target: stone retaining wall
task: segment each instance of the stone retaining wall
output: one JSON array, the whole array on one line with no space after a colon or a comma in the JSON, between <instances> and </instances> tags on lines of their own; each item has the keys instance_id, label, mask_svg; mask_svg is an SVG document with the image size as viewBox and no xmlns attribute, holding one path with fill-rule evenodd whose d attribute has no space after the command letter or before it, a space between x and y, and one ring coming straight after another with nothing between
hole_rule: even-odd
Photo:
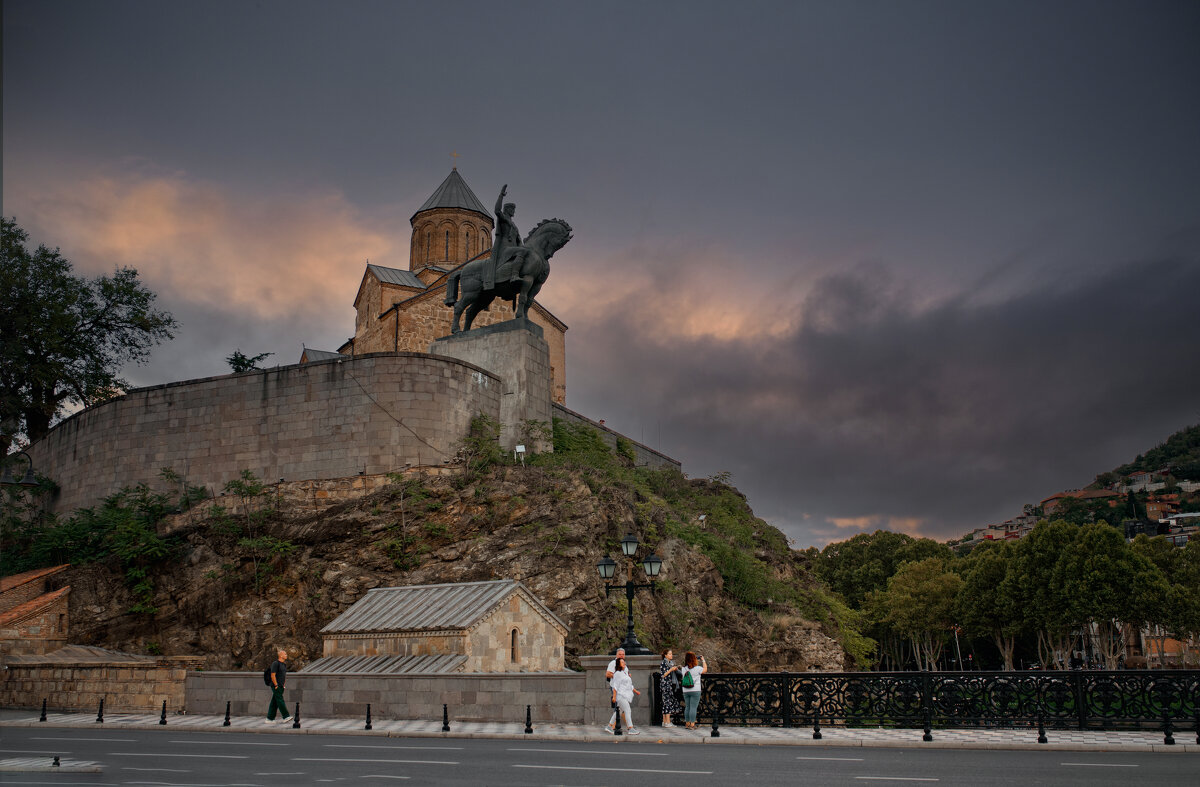
<instances>
[{"instance_id":1,"label":"stone retaining wall","mask_svg":"<svg viewBox=\"0 0 1200 787\"><path fill-rule=\"evenodd\" d=\"M288 676L285 697L290 710L299 701L302 717L365 718L366 706L370 702L373 719L441 719L445 703L452 721L524 721L527 704L536 722L580 724L584 721L585 676L581 672L543 673L413 675L340 674L326 675L295 673ZM224 714L228 701L233 715L265 715L271 695L259 673L195 672L187 676L186 707L191 714Z\"/></svg>"},{"instance_id":2,"label":"stone retaining wall","mask_svg":"<svg viewBox=\"0 0 1200 787\"><path fill-rule=\"evenodd\" d=\"M39 472L55 480L62 491L52 505L60 513L91 505L121 488L143 482L158 490L163 487L159 471L169 467L190 485L204 486L214 493L247 469L266 482L340 478L400 471L408 464L439 464L453 456L456 444L467 434L471 419L480 413L499 418L503 386L498 376L463 361L420 353L383 353L223 376L139 389L71 416L28 449Z\"/></svg>"},{"instance_id":3,"label":"stone retaining wall","mask_svg":"<svg viewBox=\"0 0 1200 787\"><path fill-rule=\"evenodd\" d=\"M78 664L8 664L0 681L0 708L40 708L43 699L47 699L49 709L60 711L92 711L97 709L103 697L106 710L133 712L158 712L166 700L168 712L185 709L185 684L188 670L204 659L189 657L169 657L145 662L122 662Z\"/></svg>"}]
</instances>

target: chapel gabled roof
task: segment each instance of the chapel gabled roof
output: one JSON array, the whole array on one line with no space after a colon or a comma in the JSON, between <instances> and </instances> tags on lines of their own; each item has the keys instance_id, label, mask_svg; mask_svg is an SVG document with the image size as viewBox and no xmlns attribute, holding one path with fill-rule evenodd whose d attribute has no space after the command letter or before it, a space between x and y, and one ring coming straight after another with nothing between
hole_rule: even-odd
<instances>
[{"instance_id":1,"label":"chapel gabled roof","mask_svg":"<svg viewBox=\"0 0 1200 787\"><path fill-rule=\"evenodd\" d=\"M488 581L369 589L366 595L321 630L322 634L362 632L420 631L470 628L486 617L499 605L514 593L523 592L536 608L565 631L567 627L522 584L514 580Z\"/></svg>"},{"instance_id":2,"label":"chapel gabled roof","mask_svg":"<svg viewBox=\"0 0 1200 787\"><path fill-rule=\"evenodd\" d=\"M426 289L426 284L418 277L412 271L381 266L368 263L367 270L373 273L381 282L419 289Z\"/></svg>"},{"instance_id":3,"label":"chapel gabled roof","mask_svg":"<svg viewBox=\"0 0 1200 787\"><path fill-rule=\"evenodd\" d=\"M478 198L460 175L455 168L417 211L413 215L413 219L418 214L424 211L434 209L461 209L477 212L490 218L491 214Z\"/></svg>"}]
</instances>

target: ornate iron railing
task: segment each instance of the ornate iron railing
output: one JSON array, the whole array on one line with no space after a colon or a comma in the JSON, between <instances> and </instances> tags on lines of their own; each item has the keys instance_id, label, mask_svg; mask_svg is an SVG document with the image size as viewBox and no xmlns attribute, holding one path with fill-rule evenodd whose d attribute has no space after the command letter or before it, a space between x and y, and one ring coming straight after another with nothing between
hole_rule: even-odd
<instances>
[{"instance_id":1,"label":"ornate iron railing","mask_svg":"<svg viewBox=\"0 0 1200 787\"><path fill-rule=\"evenodd\" d=\"M838 724L851 726L924 727L1006 727L1044 725L1048 728L1104 729L1161 727L1166 722L1200 726L1200 671L1100 671L816 673L713 673L704 675L698 721L746 725L756 724L789 727ZM658 679L652 681L654 723L661 721Z\"/></svg>"}]
</instances>

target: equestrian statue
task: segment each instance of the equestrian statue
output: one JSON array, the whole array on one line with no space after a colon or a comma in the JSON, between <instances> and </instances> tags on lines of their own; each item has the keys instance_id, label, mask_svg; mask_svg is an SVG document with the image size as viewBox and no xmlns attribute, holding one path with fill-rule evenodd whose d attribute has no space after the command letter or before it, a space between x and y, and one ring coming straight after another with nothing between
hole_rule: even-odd
<instances>
[{"instance_id":1,"label":"equestrian statue","mask_svg":"<svg viewBox=\"0 0 1200 787\"><path fill-rule=\"evenodd\" d=\"M496 297L512 301L516 320L525 318L533 301L549 274L549 258L572 238L572 229L566 221L557 218L542 220L522 242L513 220L515 204L502 202L508 188L504 185L495 205L496 222L495 239L489 258L469 261L453 272L447 280L445 304L454 308L451 334L460 332L460 318L466 311L462 330L470 330L473 321L480 311L487 310Z\"/></svg>"}]
</instances>

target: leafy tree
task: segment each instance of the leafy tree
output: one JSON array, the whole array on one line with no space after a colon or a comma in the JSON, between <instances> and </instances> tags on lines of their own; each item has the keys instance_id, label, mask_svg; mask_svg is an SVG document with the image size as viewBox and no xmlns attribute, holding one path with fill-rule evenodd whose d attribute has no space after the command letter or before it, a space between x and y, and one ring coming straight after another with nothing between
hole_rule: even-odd
<instances>
[{"instance_id":1,"label":"leafy tree","mask_svg":"<svg viewBox=\"0 0 1200 787\"><path fill-rule=\"evenodd\" d=\"M1062 552L1053 572L1053 584L1061 590L1070 619L1078 627L1095 632L1098 649L1108 669L1116 669L1122 651L1123 623L1139 624L1148 621L1164 608L1169 589L1163 575L1151 561L1130 549L1121 533L1103 523L1081 527L1069 547Z\"/></svg>"},{"instance_id":2,"label":"leafy tree","mask_svg":"<svg viewBox=\"0 0 1200 787\"><path fill-rule=\"evenodd\" d=\"M241 373L255 370L259 368L258 363L275 354L268 352L249 357L242 353L239 348L235 350L232 354L225 359L234 373Z\"/></svg>"},{"instance_id":3,"label":"leafy tree","mask_svg":"<svg viewBox=\"0 0 1200 787\"><path fill-rule=\"evenodd\" d=\"M71 263L58 252L41 245L31 252L27 247L28 235L12 219L2 218L0 277L0 322L6 340L0 343L0 433L0 449L6 452L12 435L23 432L30 441L42 438L67 404L90 405L118 394L127 384L117 373L126 362L144 362L152 346L172 337L177 325L171 314L152 308L156 295L141 284L136 269L122 268L109 275L90 280L73 275Z\"/></svg>"},{"instance_id":4,"label":"leafy tree","mask_svg":"<svg viewBox=\"0 0 1200 787\"><path fill-rule=\"evenodd\" d=\"M1005 582L1014 568L1014 547L1005 541L994 545L983 545L973 551L963 564L963 583L957 602L957 615L969 636L991 638L1002 656L1004 670L1014 670L1014 652L1017 639L1025 626L1025 616L1020 596L1012 582Z\"/></svg>"},{"instance_id":5,"label":"leafy tree","mask_svg":"<svg viewBox=\"0 0 1200 787\"><path fill-rule=\"evenodd\" d=\"M904 563L888 581L883 600L888 622L913 643L919 669L934 669L946 642L946 633L954 623L955 602L963 581L957 574L946 569L944 560L932 557L919 561Z\"/></svg>"},{"instance_id":6,"label":"leafy tree","mask_svg":"<svg viewBox=\"0 0 1200 787\"><path fill-rule=\"evenodd\" d=\"M846 541L830 543L823 549L814 564L820 577L824 580L854 608L862 609L869 593L885 589L888 580L902 563L933 557L948 561L952 555L949 547L929 539L916 539L905 534L879 530L869 534L859 534Z\"/></svg>"},{"instance_id":7,"label":"leafy tree","mask_svg":"<svg viewBox=\"0 0 1200 787\"><path fill-rule=\"evenodd\" d=\"M1065 668L1067 656L1071 650L1072 628L1068 599L1061 585L1062 577L1054 574L1060 556L1072 545L1077 528L1065 521L1040 522L1026 537L1016 543L1013 566L1006 576L1001 593L1013 595L1024 612L1028 627L1036 634L1039 659L1046 668Z\"/></svg>"}]
</instances>

